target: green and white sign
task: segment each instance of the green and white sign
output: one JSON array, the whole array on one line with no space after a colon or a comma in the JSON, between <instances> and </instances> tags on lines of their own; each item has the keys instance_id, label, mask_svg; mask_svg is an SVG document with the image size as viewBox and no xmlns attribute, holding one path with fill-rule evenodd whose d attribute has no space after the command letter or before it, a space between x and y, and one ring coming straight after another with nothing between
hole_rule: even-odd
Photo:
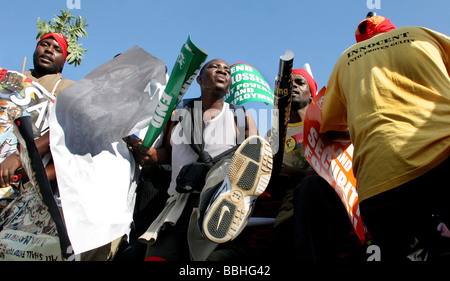
<instances>
[{"instance_id":1,"label":"green and white sign","mask_svg":"<svg viewBox=\"0 0 450 281\"><path fill-rule=\"evenodd\" d=\"M274 97L273 91L271 90L269 85L260 73L251 65L243 63L237 63L230 66L231 74L231 81L230 92L225 97L226 102L239 105L251 101L258 101L273 105Z\"/></svg>"}]
</instances>

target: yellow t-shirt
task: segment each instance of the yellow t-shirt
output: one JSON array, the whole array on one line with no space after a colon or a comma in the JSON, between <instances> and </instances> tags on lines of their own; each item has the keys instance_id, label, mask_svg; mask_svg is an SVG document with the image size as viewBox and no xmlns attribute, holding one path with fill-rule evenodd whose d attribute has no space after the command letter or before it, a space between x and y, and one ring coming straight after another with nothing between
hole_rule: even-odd
<instances>
[{"instance_id":1,"label":"yellow t-shirt","mask_svg":"<svg viewBox=\"0 0 450 281\"><path fill-rule=\"evenodd\" d=\"M288 123L286 133L285 139L285 143L283 157L283 164L286 166L308 170L313 170L313 169L305 158L304 153L303 141L304 135L304 122L291 123ZM270 142L271 140L271 129L266 134L265 139Z\"/></svg>"},{"instance_id":2,"label":"yellow t-shirt","mask_svg":"<svg viewBox=\"0 0 450 281\"><path fill-rule=\"evenodd\" d=\"M304 126L304 122L299 122L297 123L288 123L286 134L285 143L284 153L283 158L283 164L292 167L304 169L308 170L312 170L312 168L307 161L304 155L303 140L304 136L303 131Z\"/></svg>"},{"instance_id":3,"label":"yellow t-shirt","mask_svg":"<svg viewBox=\"0 0 450 281\"><path fill-rule=\"evenodd\" d=\"M354 45L346 50L339 58L329 79L322 108L322 116L321 133L331 130L342 131L349 129L351 138L354 145L353 166L358 186L359 200L361 201L407 182L427 172L445 160L450 155L450 82L449 73L450 37L423 27L402 27L380 35Z\"/></svg>"}]
</instances>

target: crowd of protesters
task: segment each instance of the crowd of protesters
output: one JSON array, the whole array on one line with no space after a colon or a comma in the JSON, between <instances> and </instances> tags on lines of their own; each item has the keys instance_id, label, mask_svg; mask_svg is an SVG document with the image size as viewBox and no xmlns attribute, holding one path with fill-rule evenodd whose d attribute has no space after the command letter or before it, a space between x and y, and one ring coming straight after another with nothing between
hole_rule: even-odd
<instances>
[{"instance_id":1,"label":"crowd of protesters","mask_svg":"<svg viewBox=\"0 0 450 281\"><path fill-rule=\"evenodd\" d=\"M450 190L445 182L450 166L450 37L424 27L395 27L390 20L378 15L368 15L358 26L355 33L357 43L341 54L330 76L324 97L320 131L332 141L354 144L353 170L358 182L358 194L362 219L371 237L362 244L355 233L343 203L331 185L315 171L305 159L302 142L305 116L309 105L317 93L318 86L312 75L303 69L294 69L292 73L292 98L283 163L280 170L272 171L269 163L272 157L255 159L256 155L265 155L270 137L262 138L252 117L245 111L243 132L233 114L235 108L223 100L231 85L230 64L220 59L209 60L201 69L196 79L199 85L205 147L200 157L189 144L175 141L183 132L182 122L167 122L160 147L142 147L142 140L131 137L123 138L140 168L140 172L133 226L128 235L80 255L81 260L141 261L146 260L186 261L193 260L224 261L363 261L367 260L366 248L370 244L380 247L382 260L394 261L417 260L448 260L450 252L450 203ZM50 33L39 39L33 58L34 68L24 74L56 96L74 82L60 77L67 55L67 42L61 34ZM199 159L208 164L217 156L232 149L235 156L225 157L205 174L203 185L190 191L180 190L177 186L177 177L184 166ZM47 175L57 199L58 189L56 175L50 154L48 133L35 141L40 153L45 162ZM0 163L0 188L10 185L16 172L22 167L17 153L12 153ZM262 225L248 223L257 217L274 219ZM240 134L246 135L242 144L237 140Z\"/></svg>"}]
</instances>

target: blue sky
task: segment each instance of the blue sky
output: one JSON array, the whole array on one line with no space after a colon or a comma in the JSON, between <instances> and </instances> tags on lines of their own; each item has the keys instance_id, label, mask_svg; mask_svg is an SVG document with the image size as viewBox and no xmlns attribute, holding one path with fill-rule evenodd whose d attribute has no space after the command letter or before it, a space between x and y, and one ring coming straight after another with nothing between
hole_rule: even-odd
<instances>
[{"instance_id":1,"label":"blue sky","mask_svg":"<svg viewBox=\"0 0 450 281\"><path fill-rule=\"evenodd\" d=\"M202 0L68 0L74 3L78 1L81 5L81 9L72 9L70 13L87 18L89 37L80 41L88 50L81 66L75 67L66 64L62 77L74 80L79 80L97 67L111 59L115 55L137 45L153 55L163 60L171 72L179 51L189 35L195 44L209 53L208 59L219 58L226 60L230 64L244 62L257 68L273 89L276 76L278 72L279 58L288 49L295 53L294 68L302 67L306 63L310 64L319 89L326 85L328 78L339 55L348 47L355 43L354 32L358 24L370 10L390 19L397 27L410 25L425 26L450 36L450 0L348 0L342 1L320 0L312 1L290 0L232 0L224 1ZM2 42L0 49L0 67L21 71L24 57L27 57L26 69L32 68L32 55L36 44L37 18L48 21L61 9L68 10L67 0L16 0L2 2L0 13L2 24L0 31ZM199 87L194 82L185 97L198 96ZM265 108L263 103L251 104L245 107Z\"/></svg>"}]
</instances>

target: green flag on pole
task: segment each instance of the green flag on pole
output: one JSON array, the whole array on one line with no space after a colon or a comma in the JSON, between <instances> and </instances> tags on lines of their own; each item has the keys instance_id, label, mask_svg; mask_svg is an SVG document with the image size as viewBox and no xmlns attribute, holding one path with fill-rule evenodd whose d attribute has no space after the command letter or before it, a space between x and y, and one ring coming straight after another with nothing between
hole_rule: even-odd
<instances>
[{"instance_id":1,"label":"green flag on pole","mask_svg":"<svg viewBox=\"0 0 450 281\"><path fill-rule=\"evenodd\" d=\"M151 146L162 131L165 125L171 116L172 112L181 100L184 95L195 78L208 55L206 52L194 45L191 41L189 36L186 42L182 47L167 83L165 90L158 103L152 119L149 125L148 130L143 141L143 146L147 148L151 147Z\"/></svg>"}]
</instances>

